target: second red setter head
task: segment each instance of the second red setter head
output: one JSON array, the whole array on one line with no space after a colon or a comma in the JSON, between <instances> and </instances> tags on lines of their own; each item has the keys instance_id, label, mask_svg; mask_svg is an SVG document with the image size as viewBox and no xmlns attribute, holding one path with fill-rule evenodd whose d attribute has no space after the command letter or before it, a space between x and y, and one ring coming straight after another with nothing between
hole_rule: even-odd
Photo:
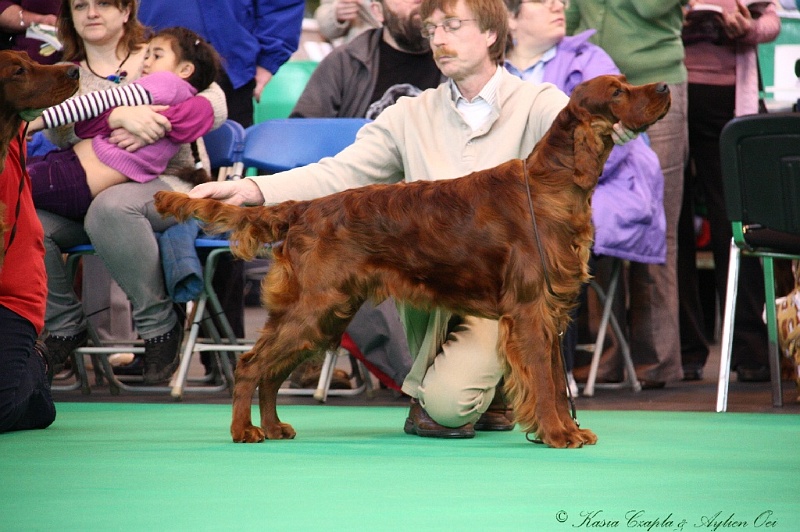
<instances>
[{"instance_id":1,"label":"second red setter head","mask_svg":"<svg viewBox=\"0 0 800 532\"><path fill-rule=\"evenodd\" d=\"M31 60L26 52L8 51L0 51L0 172L4 167L6 151L11 140L18 132L22 119L19 112L38 110L57 105L75 93L79 86L79 68L73 65L41 65Z\"/></svg>"}]
</instances>

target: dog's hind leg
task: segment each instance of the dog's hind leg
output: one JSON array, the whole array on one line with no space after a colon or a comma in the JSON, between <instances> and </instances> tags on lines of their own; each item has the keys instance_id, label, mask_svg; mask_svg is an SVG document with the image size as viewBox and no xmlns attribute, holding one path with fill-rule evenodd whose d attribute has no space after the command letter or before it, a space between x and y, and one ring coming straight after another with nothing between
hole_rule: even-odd
<instances>
[{"instance_id":1,"label":"dog's hind leg","mask_svg":"<svg viewBox=\"0 0 800 532\"><path fill-rule=\"evenodd\" d=\"M310 354L311 344L298 338L286 339L285 330L274 320L269 320L252 350L241 357L236 367L233 400L233 417L231 427L231 433L234 441L252 443L270 439L291 439L296 435L291 426L280 421L277 415L276 406L278 390L295 366ZM258 385L261 427L252 426L251 418L252 398L256 387Z\"/></svg>"},{"instance_id":2,"label":"dog's hind leg","mask_svg":"<svg viewBox=\"0 0 800 532\"><path fill-rule=\"evenodd\" d=\"M266 439L293 439L296 434L291 425L281 422L277 413L277 398L280 387L293 370L304 360L337 346L355 311L347 304L341 305L342 296L324 297L304 296L302 300L288 310L279 313L266 324L263 338L272 338L260 356L258 375L259 383L259 403L261 418L261 429ZM334 305L325 305L326 302L335 301Z\"/></svg>"},{"instance_id":3,"label":"dog's hind leg","mask_svg":"<svg viewBox=\"0 0 800 532\"><path fill-rule=\"evenodd\" d=\"M265 435L261 428L252 425L251 410L252 397L259 380L259 356L263 354L259 349L259 343L263 349L264 336L262 336L252 350L241 356L238 361L235 372L235 381L233 393L233 405L232 420L230 430L233 442L254 443L264 441Z\"/></svg>"},{"instance_id":4,"label":"dog's hind leg","mask_svg":"<svg viewBox=\"0 0 800 532\"><path fill-rule=\"evenodd\" d=\"M259 404L261 420L261 427L267 439L273 440L282 439L294 439L296 432L290 424L281 422L277 413L277 400L278 392L282 384L289 376L291 372L299 363L295 360L307 358L300 356L292 357L292 361L282 364L282 368L274 368L267 374L262 376L259 385Z\"/></svg>"}]
</instances>

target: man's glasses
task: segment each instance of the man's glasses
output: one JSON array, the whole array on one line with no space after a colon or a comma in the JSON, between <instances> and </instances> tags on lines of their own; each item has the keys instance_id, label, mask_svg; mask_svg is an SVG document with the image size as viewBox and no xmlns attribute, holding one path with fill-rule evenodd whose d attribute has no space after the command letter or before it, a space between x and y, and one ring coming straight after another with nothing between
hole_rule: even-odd
<instances>
[{"instance_id":1,"label":"man's glasses","mask_svg":"<svg viewBox=\"0 0 800 532\"><path fill-rule=\"evenodd\" d=\"M424 38L428 39L432 39L434 36L437 28L441 27L446 33L451 33L456 31L461 28L464 22L477 21L477 19L461 19L454 17L443 19L442 24L425 23L421 28L421 33Z\"/></svg>"},{"instance_id":2,"label":"man's glasses","mask_svg":"<svg viewBox=\"0 0 800 532\"><path fill-rule=\"evenodd\" d=\"M552 9L556 3L561 4L566 10L569 6L569 0L521 0L519 4L539 4L550 9Z\"/></svg>"}]
</instances>

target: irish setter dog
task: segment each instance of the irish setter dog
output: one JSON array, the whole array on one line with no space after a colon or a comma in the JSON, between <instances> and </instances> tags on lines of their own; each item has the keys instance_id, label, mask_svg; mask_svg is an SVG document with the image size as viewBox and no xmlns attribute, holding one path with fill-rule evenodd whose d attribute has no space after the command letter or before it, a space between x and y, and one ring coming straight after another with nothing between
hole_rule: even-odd
<instances>
[{"instance_id":1,"label":"irish setter dog","mask_svg":"<svg viewBox=\"0 0 800 532\"><path fill-rule=\"evenodd\" d=\"M578 447L596 442L597 437L589 430L579 428L569 413L558 335L565 330L582 284L589 279L587 264L592 243L590 198L612 146L612 124L620 122L633 131L642 131L665 115L672 101L666 83L632 86L621 76L602 76L581 84L526 160L515 160L456 179L367 186L308 201L288 201L274 206L238 207L207 199L191 199L180 193L160 192L156 195L157 210L183 220L193 216L207 223L209 231L230 231L233 253L249 260L267 243L273 243L274 263L262 286L262 299L270 315L254 348L242 356L236 368L231 433L236 443L295 437L295 429L279 420L276 409L277 389L303 359L337 346L350 319L367 298L379 301L391 296L420 308L442 307L458 314L499 319L499 352L505 364L505 389L521 428L552 447ZM258 386L261 428L251 425L251 398Z\"/></svg>"},{"instance_id":2,"label":"irish setter dog","mask_svg":"<svg viewBox=\"0 0 800 532\"><path fill-rule=\"evenodd\" d=\"M0 51L0 179L6 179L5 167L9 144L21 135L20 130L23 119L20 112L42 109L59 104L78 90L79 84L79 68L72 65L44 66L32 61L25 52L9 51ZM6 220L8 208L0 202L0 242L4 242L4 234L11 226ZM0 266L2 266L5 246L0 246ZM11 216L15 206L11 205Z\"/></svg>"}]
</instances>

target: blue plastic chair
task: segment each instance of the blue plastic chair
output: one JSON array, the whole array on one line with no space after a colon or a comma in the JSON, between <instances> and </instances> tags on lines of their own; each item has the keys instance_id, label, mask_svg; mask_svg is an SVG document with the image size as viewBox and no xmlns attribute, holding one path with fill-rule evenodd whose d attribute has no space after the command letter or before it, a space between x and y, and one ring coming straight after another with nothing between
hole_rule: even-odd
<instances>
[{"instance_id":1,"label":"blue plastic chair","mask_svg":"<svg viewBox=\"0 0 800 532\"><path fill-rule=\"evenodd\" d=\"M245 139L245 129L237 122L229 119L218 128L202 137L213 169L224 167L232 167L232 172L228 178L237 179L242 177L244 169L242 161Z\"/></svg>"},{"instance_id":2,"label":"blue plastic chair","mask_svg":"<svg viewBox=\"0 0 800 532\"><path fill-rule=\"evenodd\" d=\"M322 158L335 155L354 142L357 132L371 120L360 118L297 118L269 120L246 128L243 158L244 165L249 168L257 168L266 173L275 173L317 162Z\"/></svg>"}]
</instances>

